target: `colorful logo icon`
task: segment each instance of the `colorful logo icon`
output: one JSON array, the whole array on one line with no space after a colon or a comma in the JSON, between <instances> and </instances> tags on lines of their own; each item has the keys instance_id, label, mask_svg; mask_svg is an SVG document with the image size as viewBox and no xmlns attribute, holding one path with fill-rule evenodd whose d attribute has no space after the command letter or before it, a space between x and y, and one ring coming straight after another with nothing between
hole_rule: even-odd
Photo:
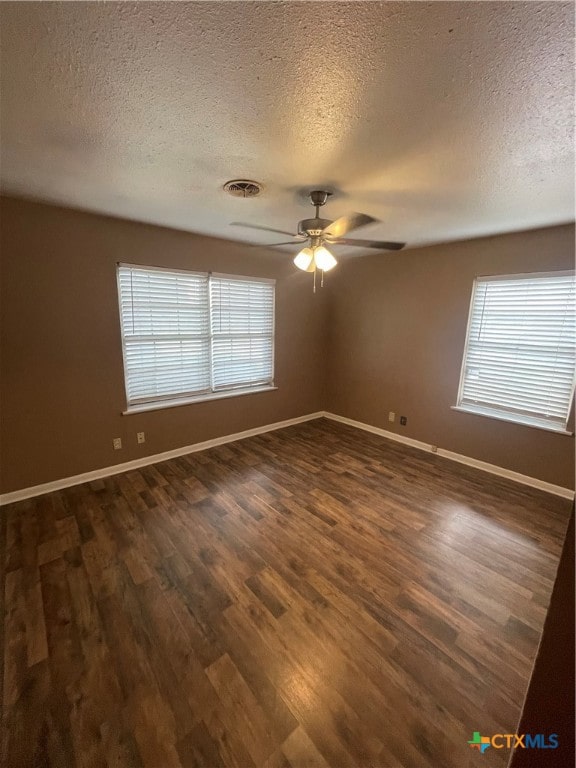
<instances>
[{"instance_id":1,"label":"colorful logo icon","mask_svg":"<svg viewBox=\"0 0 576 768\"><path fill-rule=\"evenodd\" d=\"M483 754L490 746L498 750L503 748L512 749L556 749L559 745L558 734L551 734L547 736L541 733L537 734L495 734L491 736L482 736L479 731L474 731L472 739L468 741L469 746Z\"/></svg>"},{"instance_id":2,"label":"colorful logo icon","mask_svg":"<svg viewBox=\"0 0 576 768\"><path fill-rule=\"evenodd\" d=\"M487 748L491 746L491 742L490 737L480 735L480 732L477 731L473 733L473 739L468 741L468 743L472 749L477 749L482 755L486 750Z\"/></svg>"}]
</instances>

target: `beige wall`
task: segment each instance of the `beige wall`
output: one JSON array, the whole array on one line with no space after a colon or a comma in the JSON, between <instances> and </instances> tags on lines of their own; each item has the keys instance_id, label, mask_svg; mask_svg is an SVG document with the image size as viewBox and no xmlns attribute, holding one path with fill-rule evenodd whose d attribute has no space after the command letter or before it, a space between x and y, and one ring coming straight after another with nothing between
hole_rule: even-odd
<instances>
[{"instance_id":1,"label":"beige wall","mask_svg":"<svg viewBox=\"0 0 576 768\"><path fill-rule=\"evenodd\" d=\"M295 270L287 254L248 248L231 242L81 212L3 198L0 225L2 267L0 444L1 492L8 492L324 409L566 487L574 487L574 438L454 411L473 278L480 274L499 274L572 268L574 256L574 227L568 226L348 260L328 275L325 289L313 295L310 276ZM276 353L277 391L124 416L125 401L115 271L117 261L269 277L277 279ZM390 409L409 418L406 428L387 422ZM121 436L125 448L114 452L111 439ZM146 444L136 445L137 431L146 431Z\"/></svg>"},{"instance_id":2,"label":"beige wall","mask_svg":"<svg viewBox=\"0 0 576 768\"><path fill-rule=\"evenodd\" d=\"M562 486L574 488L574 438L451 410L456 401L472 286L474 276L570 269L574 267L574 226L564 226L387 254L377 254L346 262L330 275L330 348L326 410ZM387 422L389 410L409 418L406 427Z\"/></svg>"},{"instance_id":3,"label":"beige wall","mask_svg":"<svg viewBox=\"0 0 576 768\"><path fill-rule=\"evenodd\" d=\"M1 491L7 492L320 410L323 406L325 351L324 325L326 293L312 294L311 277L295 270L286 255L157 227L5 198L2 202L0 229L2 266L1 337L2 360L0 438ZM115 266L118 261L276 278L276 391L124 416L125 400ZM111 439L121 437L125 448L114 452ZM146 444L137 446L135 432L146 432Z\"/></svg>"}]
</instances>

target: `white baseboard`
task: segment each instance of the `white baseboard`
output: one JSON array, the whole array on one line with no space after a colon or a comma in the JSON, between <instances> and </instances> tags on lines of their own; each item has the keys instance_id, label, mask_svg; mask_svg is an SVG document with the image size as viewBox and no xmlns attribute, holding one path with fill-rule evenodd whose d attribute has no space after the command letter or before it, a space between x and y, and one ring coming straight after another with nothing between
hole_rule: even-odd
<instances>
[{"instance_id":1,"label":"white baseboard","mask_svg":"<svg viewBox=\"0 0 576 768\"><path fill-rule=\"evenodd\" d=\"M479 460L440 448L436 452L432 451L432 445L358 421L328 412L320 411L314 413L220 437L111 466L0 495L0 506L34 497L65 488L128 471L152 464L210 448L308 421L324 417L383 437L481 470L526 485L572 500L576 494L573 490L556 485Z\"/></svg>"},{"instance_id":2,"label":"white baseboard","mask_svg":"<svg viewBox=\"0 0 576 768\"><path fill-rule=\"evenodd\" d=\"M128 471L152 464L250 437L323 417L325 412L317 412L311 414L282 421L231 434L157 454L151 455L145 457L46 483L18 490L0 495L0 506L34 497L65 488Z\"/></svg>"},{"instance_id":3,"label":"white baseboard","mask_svg":"<svg viewBox=\"0 0 576 768\"><path fill-rule=\"evenodd\" d=\"M436 451L432 451L432 445L370 425L328 412L323 412L324 417L384 437L451 460L532 487L536 488L555 495L572 500L575 496L575 491L495 465L447 450L439 447Z\"/></svg>"}]
</instances>

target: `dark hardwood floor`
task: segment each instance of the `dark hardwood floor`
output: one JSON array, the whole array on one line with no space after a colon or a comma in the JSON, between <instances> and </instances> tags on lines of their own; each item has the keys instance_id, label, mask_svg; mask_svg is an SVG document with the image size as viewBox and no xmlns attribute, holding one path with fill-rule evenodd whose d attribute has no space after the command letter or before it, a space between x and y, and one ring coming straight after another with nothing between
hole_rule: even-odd
<instances>
[{"instance_id":1,"label":"dark hardwood floor","mask_svg":"<svg viewBox=\"0 0 576 768\"><path fill-rule=\"evenodd\" d=\"M5 561L3 766L146 766L150 768L234 766L240 768L376 767L457 768L506 765L510 752L491 748L489 758L468 747L473 733L514 733L544 621L570 510L569 502L327 420L318 420L12 505L2 510Z\"/></svg>"}]
</instances>

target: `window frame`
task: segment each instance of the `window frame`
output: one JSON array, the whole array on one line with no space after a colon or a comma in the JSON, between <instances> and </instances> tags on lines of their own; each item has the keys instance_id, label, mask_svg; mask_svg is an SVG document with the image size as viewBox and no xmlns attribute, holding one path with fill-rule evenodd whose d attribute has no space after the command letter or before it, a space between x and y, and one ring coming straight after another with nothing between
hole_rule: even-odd
<instances>
[{"instance_id":1,"label":"window frame","mask_svg":"<svg viewBox=\"0 0 576 768\"><path fill-rule=\"evenodd\" d=\"M226 273L205 272L152 265L116 262L117 291L122 351L122 363L126 408L122 411L123 415L170 408L191 404L277 390L275 383L276 288L276 280L272 278L255 277L246 275L234 275ZM126 374L126 350L127 346L122 314L120 275L121 268L174 273L205 278L208 303L208 339L210 375L210 389L195 393L182 393L156 396L151 399L139 398L130 401L128 389L128 380ZM212 323L212 295L210 278L268 284L273 285L271 345L271 368L272 374L270 383L260 384L252 386L233 386L227 389L213 389L214 376L212 362L212 346L213 342Z\"/></svg>"},{"instance_id":2,"label":"window frame","mask_svg":"<svg viewBox=\"0 0 576 768\"><path fill-rule=\"evenodd\" d=\"M574 400L576 385L576 375L573 379L568 409L563 427L552 422L546 423L544 416L540 422L537 417L480 405L473 405L469 403L462 403L466 369L468 358L471 325L473 320L473 310L478 282L493 282L509 280L534 279L553 277L575 276L574 270L553 270L545 272L539 272L478 276L474 278L469 305L465 340L459 379L456 405L451 406L451 409L473 415L485 417L529 427L566 435L574 435L572 431L567 428L574 406Z\"/></svg>"}]
</instances>

